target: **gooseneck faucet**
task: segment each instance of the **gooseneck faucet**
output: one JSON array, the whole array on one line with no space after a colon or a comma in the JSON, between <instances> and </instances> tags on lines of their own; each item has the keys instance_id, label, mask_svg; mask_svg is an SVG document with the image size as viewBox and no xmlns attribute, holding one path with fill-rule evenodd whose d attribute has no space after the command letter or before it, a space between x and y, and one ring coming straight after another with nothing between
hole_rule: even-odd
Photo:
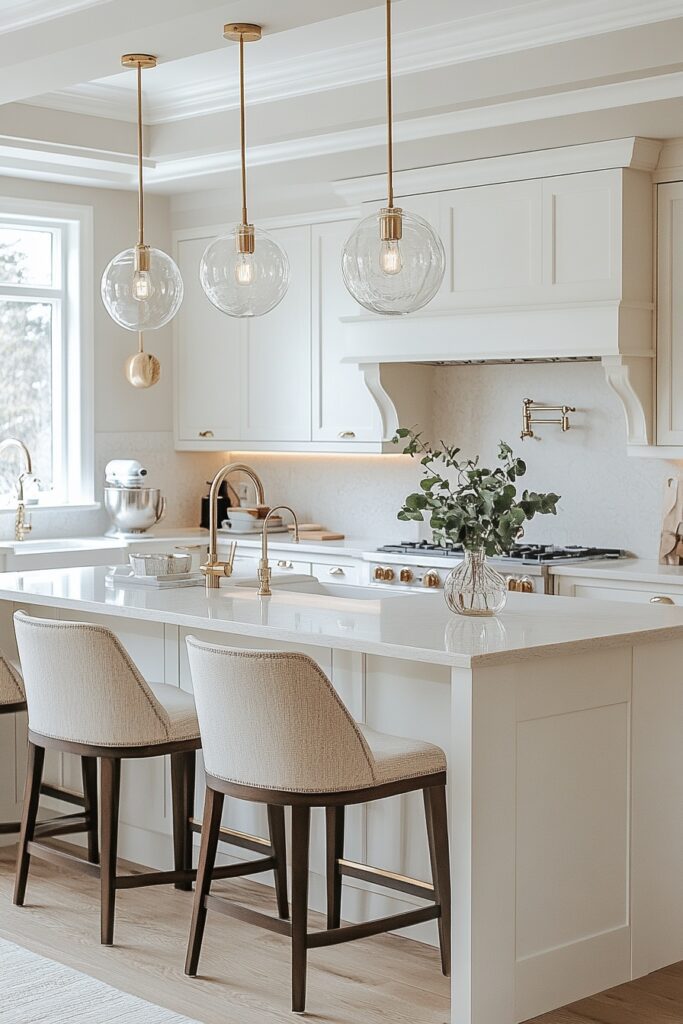
<instances>
[{"instance_id":1,"label":"gooseneck faucet","mask_svg":"<svg viewBox=\"0 0 683 1024\"><path fill-rule=\"evenodd\" d=\"M252 468L245 464L239 463L230 463L221 468L214 477L211 485L209 497L209 549L207 563L200 568L205 576L207 589L217 589L220 584L220 577L230 577L232 573L236 544L232 546L230 559L226 562L219 561L217 551L217 502L220 487L227 477L236 472L242 472L250 478L255 485L257 505L265 505L265 498L263 485L261 480Z\"/></svg>"},{"instance_id":2,"label":"gooseneck faucet","mask_svg":"<svg viewBox=\"0 0 683 1024\"><path fill-rule=\"evenodd\" d=\"M0 457L7 451L15 448L23 455L25 468L18 478L18 487L17 506L15 516L15 540L23 541L27 533L31 532L32 527L30 521L25 512L24 491L24 481L26 477L32 475L32 461L30 453L25 444L18 439L11 437L0 442Z\"/></svg>"},{"instance_id":3,"label":"gooseneck faucet","mask_svg":"<svg viewBox=\"0 0 683 1024\"><path fill-rule=\"evenodd\" d=\"M297 516L291 507L286 505L280 505L270 509L263 523L262 542L262 552L259 564L258 577L260 584L258 592L258 596L271 596L272 592L270 586L270 582L272 573L269 565L268 556L268 542L267 538L268 524L271 516L276 512L280 510L285 510L290 512L294 521L295 531L295 542L299 542L299 528Z\"/></svg>"}]
</instances>

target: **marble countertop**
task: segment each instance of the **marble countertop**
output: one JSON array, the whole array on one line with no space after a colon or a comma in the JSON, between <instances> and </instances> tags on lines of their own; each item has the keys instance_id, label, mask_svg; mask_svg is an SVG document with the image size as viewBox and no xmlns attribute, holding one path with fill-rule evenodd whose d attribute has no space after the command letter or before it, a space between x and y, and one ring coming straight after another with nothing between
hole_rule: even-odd
<instances>
[{"instance_id":1,"label":"marble countertop","mask_svg":"<svg viewBox=\"0 0 683 1024\"><path fill-rule=\"evenodd\" d=\"M275 588L272 598L259 598L255 590L234 587L235 577L218 590L207 593L203 587L166 590L134 588L107 588L105 582L106 566L0 573L0 600L75 610L81 614L102 614L174 624L184 627L342 649L463 668L484 661L503 662L540 655L574 652L599 646L683 637L683 608L582 601L571 598L510 594L506 608L497 618L481 619L456 616L449 611L440 592L388 594L379 590L368 599L294 593Z\"/></svg>"},{"instance_id":2,"label":"marble countertop","mask_svg":"<svg viewBox=\"0 0 683 1024\"><path fill-rule=\"evenodd\" d=\"M636 558L627 558L616 560L607 559L575 563L560 563L549 566L551 575L579 577L589 577L618 580L626 580L664 585L668 584L683 586L683 566L661 565L656 561Z\"/></svg>"}]
</instances>

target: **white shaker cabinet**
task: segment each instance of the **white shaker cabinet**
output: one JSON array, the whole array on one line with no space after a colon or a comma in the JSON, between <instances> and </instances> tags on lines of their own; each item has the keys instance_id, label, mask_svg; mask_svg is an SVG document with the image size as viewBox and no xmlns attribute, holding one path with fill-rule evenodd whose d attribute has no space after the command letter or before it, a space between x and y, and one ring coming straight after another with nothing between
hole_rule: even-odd
<instances>
[{"instance_id":1,"label":"white shaker cabinet","mask_svg":"<svg viewBox=\"0 0 683 1024\"><path fill-rule=\"evenodd\" d=\"M215 449L222 439L239 436L241 423L240 403L241 397L241 331L240 322L221 313L206 298L199 279L199 263L210 237L188 237L177 240L175 257L184 282L184 300L174 323L176 341L174 367L175 419L176 439L180 446L197 450L204 448Z\"/></svg>"},{"instance_id":2,"label":"white shaker cabinet","mask_svg":"<svg viewBox=\"0 0 683 1024\"><path fill-rule=\"evenodd\" d=\"M657 374L657 446L683 445L683 182L662 184L658 188L658 219Z\"/></svg>"},{"instance_id":3,"label":"white shaker cabinet","mask_svg":"<svg viewBox=\"0 0 683 1024\"><path fill-rule=\"evenodd\" d=\"M272 229L268 232L287 254L290 266L290 277L288 289L282 301L266 315L243 320L242 349L242 423L237 440L265 442L305 442L310 440L311 420L311 376L310 229L307 225Z\"/></svg>"},{"instance_id":4,"label":"white shaker cabinet","mask_svg":"<svg viewBox=\"0 0 683 1024\"><path fill-rule=\"evenodd\" d=\"M338 215L264 225L289 255L290 285L281 303L265 316L240 320L222 314L211 305L199 282L199 263L206 245L223 227L176 231L175 252L185 285L185 300L174 322L175 368L175 419L176 447L181 450L380 451L382 447L382 420L376 404L357 365L341 362L346 354L342 317L356 314L360 308L346 291L341 274L341 250L356 221L347 210Z\"/></svg>"},{"instance_id":5,"label":"white shaker cabinet","mask_svg":"<svg viewBox=\"0 0 683 1024\"><path fill-rule=\"evenodd\" d=\"M382 424L376 404L366 387L357 364L341 362L346 353L344 326L340 317L357 315L361 309L345 287L341 270L342 247L357 222L349 219L314 225L312 229L313 266L312 314L313 318L312 345L312 440L320 442L347 442L349 451L353 451L359 442L375 442L381 439Z\"/></svg>"}]
</instances>

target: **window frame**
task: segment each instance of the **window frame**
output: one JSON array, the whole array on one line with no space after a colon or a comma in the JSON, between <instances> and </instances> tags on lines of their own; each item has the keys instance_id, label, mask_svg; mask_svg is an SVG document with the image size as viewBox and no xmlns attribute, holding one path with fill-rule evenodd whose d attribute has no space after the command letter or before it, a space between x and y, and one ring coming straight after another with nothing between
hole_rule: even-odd
<instances>
[{"instance_id":1,"label":"window frame","mask_svg":"<svg viewBox=\"0 0 683 1024\"><path fill-rule=\"evenodd\" d=\"M15 284L0 284L0 298L22 301L46 301L52 306L53 491L41 496L37 508L94 505L94 274L93 207L0 196L0 224L49 231L53 233L53 270L59 274L52 287ZM40 466L35 466L35 472L40 478Z\"/></svg>"}]
</instances>

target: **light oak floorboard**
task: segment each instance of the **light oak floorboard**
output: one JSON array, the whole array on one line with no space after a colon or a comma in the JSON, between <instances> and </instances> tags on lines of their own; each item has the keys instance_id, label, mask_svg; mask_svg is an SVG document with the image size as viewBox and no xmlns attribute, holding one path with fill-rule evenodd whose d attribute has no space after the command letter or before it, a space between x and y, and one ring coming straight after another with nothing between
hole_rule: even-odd
<instances>
[{"instance_id":1,"label":"light oak floorboard","mask_svg":"<svg viewBox=\"0 0 683 1024\"><path fill-rule=\"evenodd\" d=\"M114 947L99 946L99 881L36 860L32 862L24 909L11 905L14 849L0 849L0 936L99 979L115 987L207 1024L291 1024L289 939L209 913L198 979L185 978L183 968L193 895L166 886L118 892ZM449 982L440 973L439 951L399 936L383 936L309 952L308 1019L333 1024L384 1024L447 1024L449 1017ZM216 883L212 891L233 893L246 905L275 914L274 890L245 879ZM322 916L311 914L311 926L324 927Z\"/></svg>"},{"instance_id":2,"label":"light oak floorboard","mask_svg":"<svg viewBox=\"0 0 683 1024\"><path fill-rule=\"evenodd\" d=\"M289 1006L290 963L288 939L209 913L198 979L187 979L182 970L193 895L164 887L118 893L115 947L99 946L99 882L35 860L31 868L25 909L11 906L14 848L1 848L0 853L0 936L50 958L69 965L120 989L208 1024L293 1024ZM449 983L440 973L438 951L398 936L383 936L309 953L308 1019L333 1024L447 1024L449 1017ZM638 980L538 1017L526 1024L683 1024L683 966L681 962ZM273 889L247 880L216 883L213 891L234 893L247 905L274 914ZM323 927L323 917L311 913L311 926Z\"/></svg>"}]
</instances>

